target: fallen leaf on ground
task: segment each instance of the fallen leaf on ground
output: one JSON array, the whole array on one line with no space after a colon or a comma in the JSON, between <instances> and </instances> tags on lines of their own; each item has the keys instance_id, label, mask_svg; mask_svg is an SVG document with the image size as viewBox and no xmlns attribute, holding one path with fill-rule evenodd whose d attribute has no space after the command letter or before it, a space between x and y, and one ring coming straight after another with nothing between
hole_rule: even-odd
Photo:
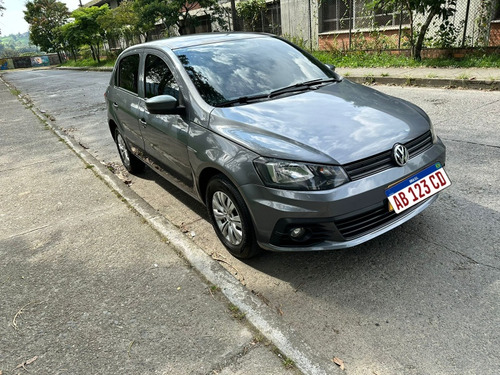
<instances>
[{"instance_id":1,"label":"fallen leaf on ground","mask_svg":"<svg viewBox=\"0 0 500 375\"><path fill-rule=\"evenodd\" d=\"M332 360L335 364L339 366L341 370L345 370L344 361L337 357L334 357Z\"/></svg>"},{"instance_id":2,"label":"fallen leaf on ground","mask_svg":"<svg viewBox=\"0 0 500 375\"><path fill-rule=\"evenodd\" d=\"M36 356L32 358L18 365L17 365L16 369L23 368L26 370L25 366L26 366L32 363L37 360L38 356Z\"/></svg>"}]
</instances>

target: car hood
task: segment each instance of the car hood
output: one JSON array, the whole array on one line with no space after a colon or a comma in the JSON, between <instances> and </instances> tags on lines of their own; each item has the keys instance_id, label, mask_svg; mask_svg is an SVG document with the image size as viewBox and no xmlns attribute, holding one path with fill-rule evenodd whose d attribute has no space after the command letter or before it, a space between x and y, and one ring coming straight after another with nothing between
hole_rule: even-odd
<instances>
[{"instance_id":1,"label":"car hood","mask_svg":"<svg viewBox=\"0 0 500 375\"><path fill-rule=\"evenodd\" d=\"M422 110L410 103L384 94L365 86L359 85L344 79L342 82L331 84L318 89L267 101L226 108L215 108L211 113L209 127L215 132L265 157L330 164L344 164L367 157L391 149L395 143L405 143L429 130L430 124Z\"/></svg>"}]
</instances>

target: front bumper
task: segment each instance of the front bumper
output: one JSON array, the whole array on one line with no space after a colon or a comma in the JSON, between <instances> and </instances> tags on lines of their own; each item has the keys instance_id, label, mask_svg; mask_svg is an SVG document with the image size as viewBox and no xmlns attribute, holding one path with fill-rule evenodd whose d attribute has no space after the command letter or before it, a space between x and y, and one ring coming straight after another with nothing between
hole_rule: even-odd
<instances>
[{"instance_id":1,"label":"front bumper","mask_svg":"<svg viewBox=\"0 0 500 375\"><path fill-rule=\"evenodd\" d=\"M349 183L328 191L292 191L269 188L261 185L245 185L241 188L252 216L258 243L263 249L275 251L310 251L340 249L355 246L374 238L406 222L424 210L438 198L436 194L418 205L399 214L389 211L385 190L394 183L405 178L434 163L439 162L444 165L446 156L445 147L439 139L431 148L412 158L404 167L394 167ZM295 240L289 236L290 228L304 227L308 234L299 240Z\"/></svg>"}]
</instances>

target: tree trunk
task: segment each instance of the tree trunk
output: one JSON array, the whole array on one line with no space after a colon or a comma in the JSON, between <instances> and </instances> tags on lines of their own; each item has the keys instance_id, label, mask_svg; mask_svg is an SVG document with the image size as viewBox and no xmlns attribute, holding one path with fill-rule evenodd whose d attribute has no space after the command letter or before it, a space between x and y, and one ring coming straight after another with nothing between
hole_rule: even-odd
<instances>
[{"instance_id":1,"label":"tree trunk","mask_svg":"<svg viewBox=\"0 0 500 375\"><path fill-rule=\"evenodd\" d=\"M421 59L421 52L425 35L430 24L435 15L436 15L437 11L435 8L431 8L431 9L424 24L422 25L416 42L414 47L412 47L412 55L414 59L420 61Z\"/></svg>"},{"instance_id":2,"label":"tree trunk","mask_svg":"<svg viewBox=\"0 0 500 375\"><path fill-rule=\"evenodd\" d=\"M231 0L231 15L233 27L233 31L241 31L241 29L239 25L239 22L236 10L235 1L236 0Z\"/></svg>"},{"instance_id":3,"label":"tree trunk","mask_svg":"<svg viewBox=\"0 0 500 375\"><path fill-rule=\"evenodd\" d=\"M97 44L96 49L96 54L97 62L100 63L100 46L101 45Z\"/></svg>"},{"instance_id":4,"label":"tree trunk","mask_svg":"<svg viewBox=\"0 0 500 375\"><path fill-rule=\"evenodd\" d=\"M96 61L96 56L95 51L93 45L90 45L91 52L93 60Z\"/></svg>"}]
</instances>

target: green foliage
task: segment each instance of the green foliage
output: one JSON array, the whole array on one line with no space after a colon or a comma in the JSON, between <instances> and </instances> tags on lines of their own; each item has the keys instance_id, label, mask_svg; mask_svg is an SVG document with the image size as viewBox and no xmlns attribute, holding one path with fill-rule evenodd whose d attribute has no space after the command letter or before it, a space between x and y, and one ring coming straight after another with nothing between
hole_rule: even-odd
<instances>
[{"instance_id":1,"label":"green foliage","mask_svg":"<svg viewBox=\"0 0 500 375\"><path fill-rule=\"evenodd\" d=\"M92 58L90 57L85 59L71 60L64 63L63 66L74 67L113 67L115 63L116 59L108 59L102 60L99 62L96 61Z\"/></svg>"},{"instance_id":2,"label":"green foliage","mask_svg":"<svg viewBox=\"0 0 500 375\"><path fill-rule=\"evenodd\" d=\"M463 68L470 67L477 67L484 68L489 67L500 68L500 53L487 55L479 52L475 54L469 54L465 57L460 59L450 58L430 58L417 61L409 57L402 55L394 55L386 52L376 53L371 53L360 51L356 51L347 53L339 52L316 51L312 54L324 63L344 68L379 67L459 67Z\"/></svg>"},{"instance_id":3,"label":"green foliage","mask_svg":"<svg viewBox=\"0 0 500 375\"><path fill-rule=\"evenodd\" d=\"M474 20L477 30L476 45L482 46L486 46L488 43L490 30L490 26L489 28L492 12L494 15L495 8L494 4L495 0L482 0L480 3L479 10L475 19ZM497 1L496 8L500 7L500 1Z\"/></svg>"},{"instance_id":4,"label":"green foliage","mask_svg":"<svg viewBox=\"0 0 500 375\"><path fill-rule=\"evenodd\" d=\"M257 26L261 19L261 13L266 10L266 0L247 0L245 1L241 1L236 4L236 10L239 17L240 17L250 25L252 32L256 30Z\"/></svg>"},{"instance_id":5,"label":"green foliage","mask_svg":"<svg viewBox=\"0 0 500 375\"><path fill-rule=\"evenodd\" d=\"M301 37L296 36L288 34L286 34L282 35L282 39L283 38L294 44L302 49L307 50L309 50L309 43Z\"/></svg>"},{"instance_id":6,"label":"green foliage","mask_svg":"<svg viewBox=\"0 0 500 375\"><path fill-rule=\"evenodd\" d=\"M97 18L97 21L105 32L106 38L109 42L113 42L115 46L122 37L126 44L128 46L134 43L134 40L139 39L141 34L145 34L147 30L144 26L134 8L134 0L125 0L117 7L102 15Z\"/></svg>"},{"instance_id":7,"label":"green foliage","mask_svg":"<svg viewBox=\"0 0 500 375\"><path fill-rule=\"evenodd\" d=\"M100 48L102 43L105 39L105 30L103 29L98 21L99 17L106 16L110 12L108 5L106 4L100 7L79 8L73 11L72 15L74 19L75 28L77 29L77 39L80 45L88 45L92 52L93 59L100 63Z\"/></svg>"},{"instance_id":8,"label":"green foliage","mask_svg":"<svg viewBox=\"0 0 500 375\"><path fill-rule=\"evenodd\" d=\"M62 49L58 42L60 38L58 34L60 26L64 24L68 18L69 14L68 9L64 3L54 0L35 0L26 2L26 9L24 12L24 18L30 26L30 39L32 43L40 47L41 50L47 52L58 52Z\"/></svg>"},{"instance_id":9,"label":"green foliage","mask_svg":"<svg viewBox=\"0 0 500 375\"><path fill-rule=\"evenodd\" d=\"M199 5L213 21L214 19L224 26L225 22L223 15L223 8L219 5L217 0L199 0L196 2L191 2L183 0L135 0L134 7L145 30L152 30L159 21L162 25L167 36L171 27L176 27L181 35L187 33L199 24L199 17L192 16L189 12Z\"/></svg>"},{"instance_id":10,"label":"green foliage","mask_svg":"<svg viewBox=\"0 0 500 375\"><path fill-rule=\"evenodd\" d=\"M461 27L456 27L454 23L448 19L447 19L439 24L439 27L435 37L430 39L428 45L433 47L442 48L450 48L458 45L459 40L461 32Z\"/></svg>"},{"instance_id":11,"label":"green foliage","mask_svg":"<svg viewBox=\"0 0 500 375\"><path fill-rule=\"evenodd\" d=\"M399 0L372 0L367 4L371 9L391 12L400 11L402 6L409 15L410 19L410 41L412 56L417 60L421 60L421 53L426 33L432 21L436 17L444 21L451 17L455 14L457 0L407 0L402 2ZM414 18L419 15L426 19L422 24L414 25ZM414 30L416 26L419 30Z\"/></svg>"}]
</instances>

